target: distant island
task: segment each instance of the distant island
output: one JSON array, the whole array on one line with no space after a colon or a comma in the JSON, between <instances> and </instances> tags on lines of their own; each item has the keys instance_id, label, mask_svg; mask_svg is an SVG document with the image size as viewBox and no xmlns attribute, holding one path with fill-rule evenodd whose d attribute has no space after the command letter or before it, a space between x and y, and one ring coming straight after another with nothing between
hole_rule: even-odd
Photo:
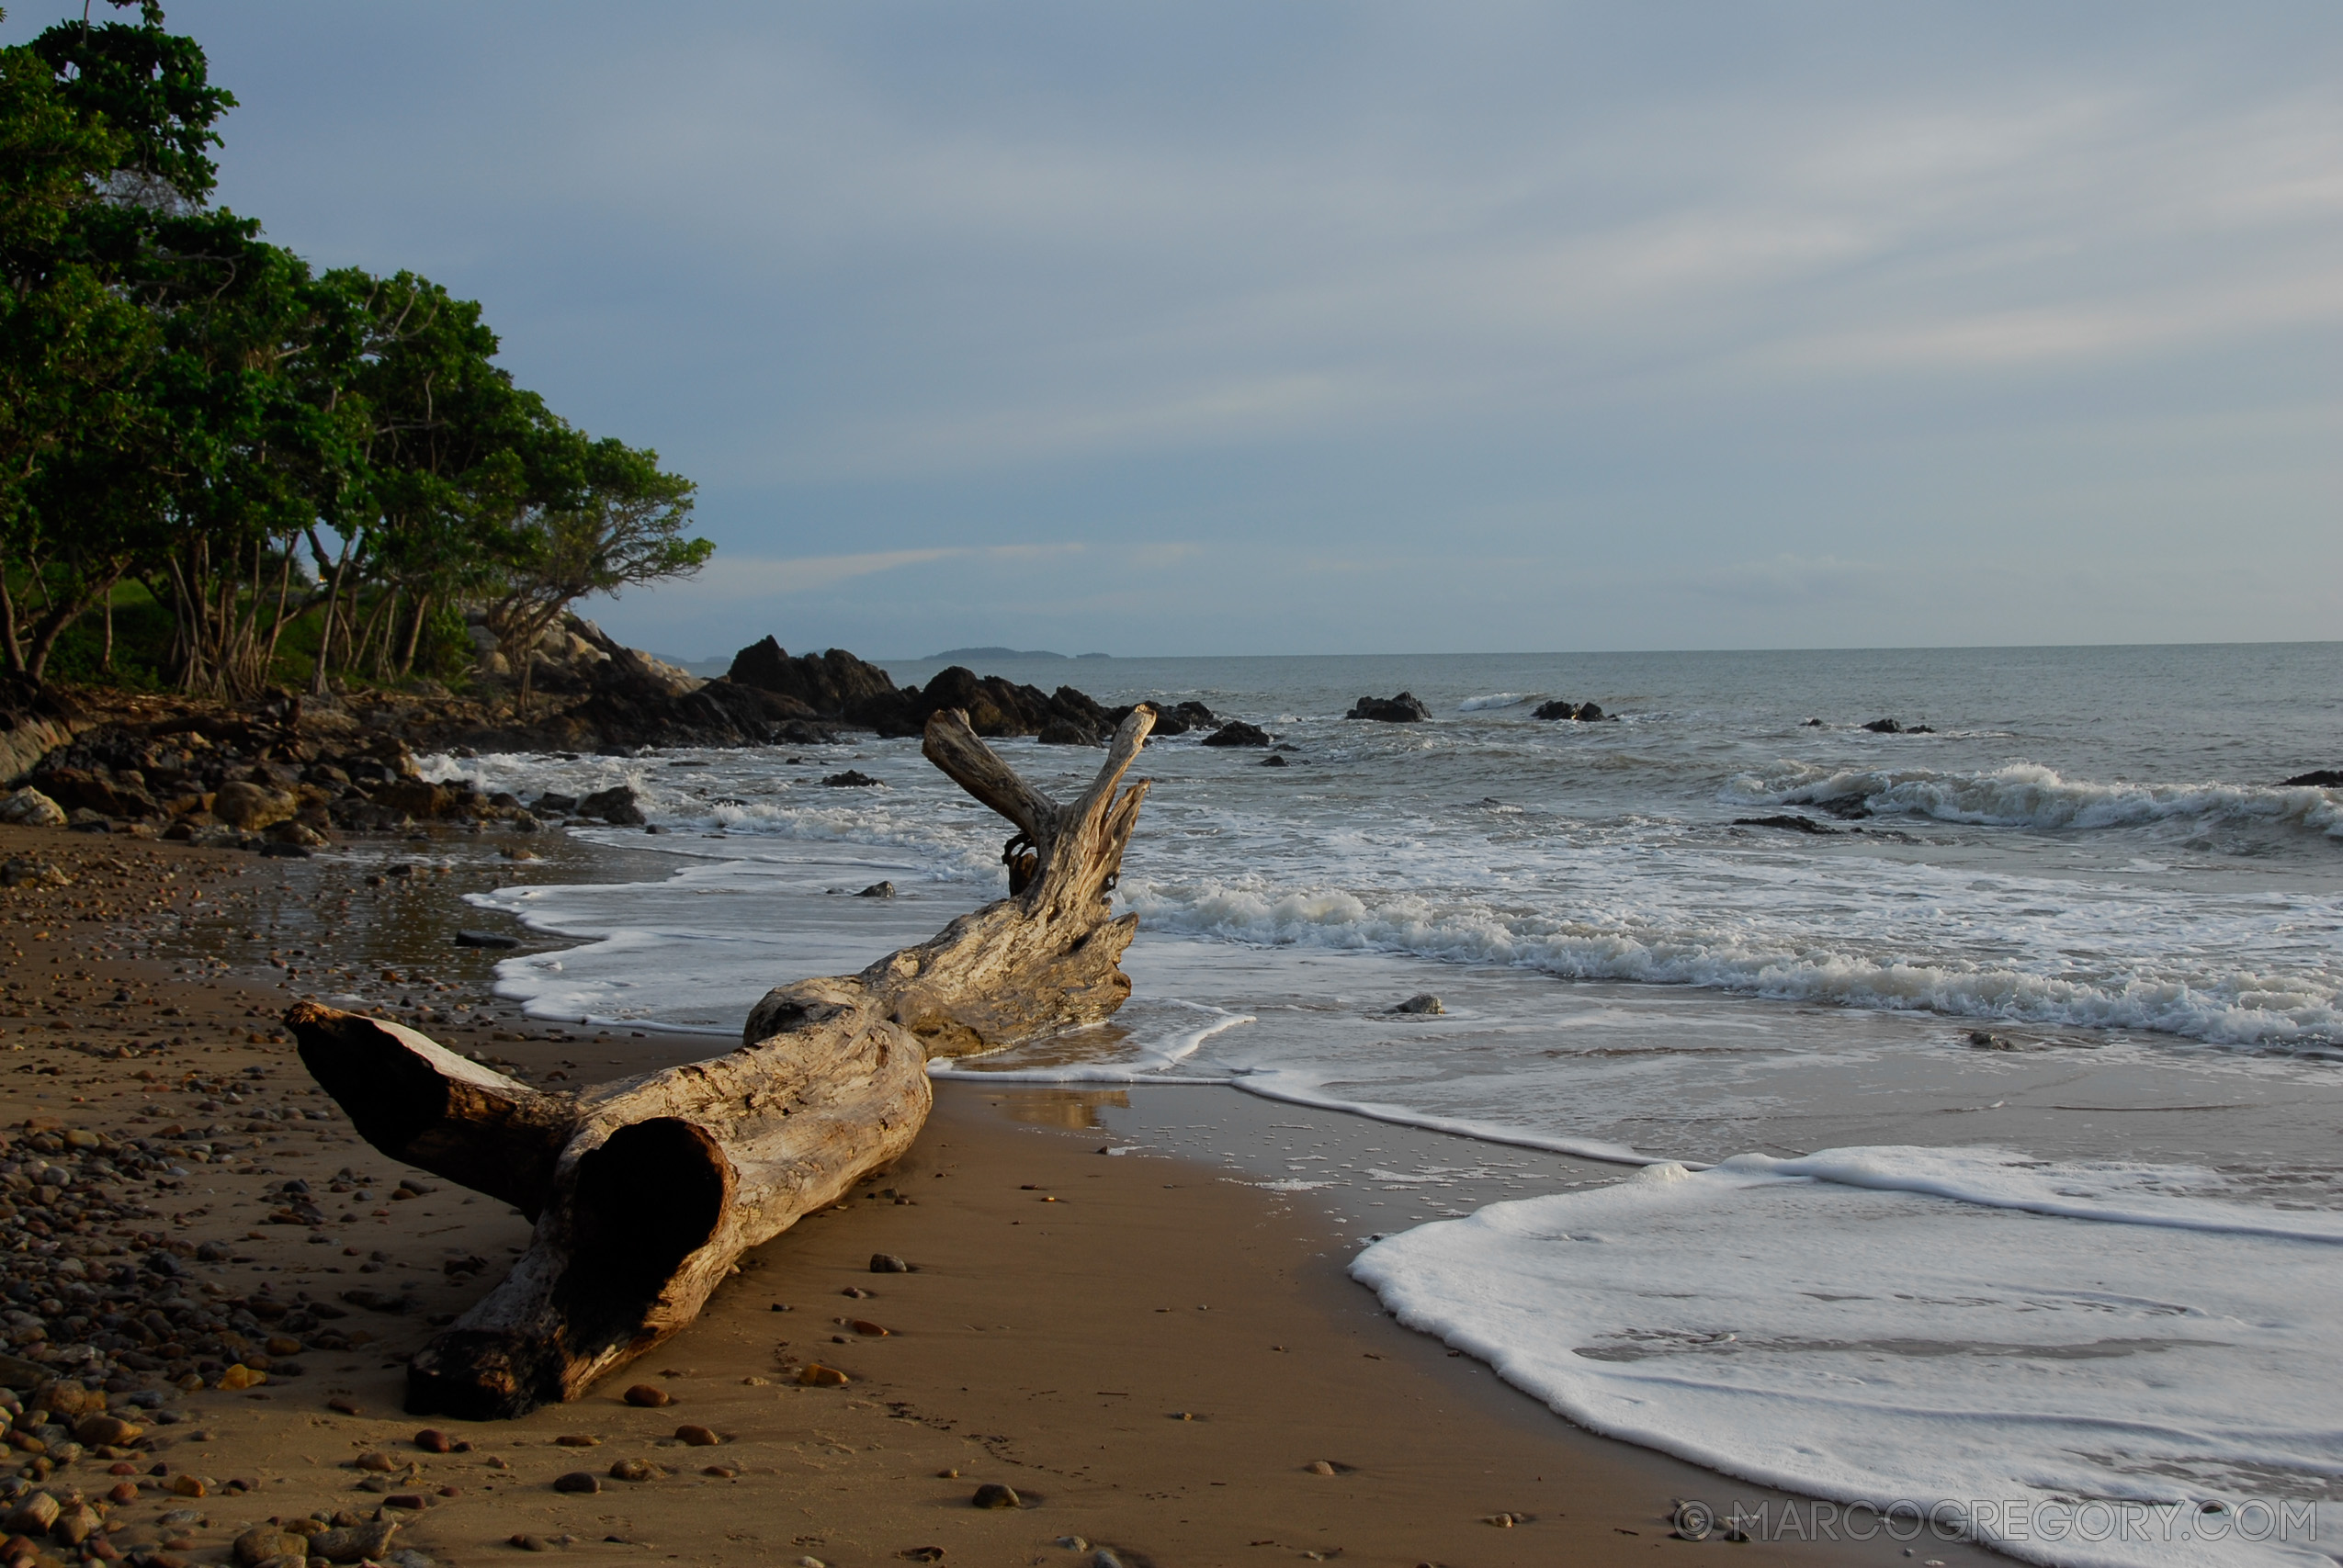
<instances>
[{"instance_id":1,"label":"distant island","mask_svg":"<svg viewBox=\"0 0 2343 1568\"><path fill-rule=\"evenodd\" d=\"M1069 656L1049 650L1017 649L995 646L954 649L928 656L924 661L960 663L971 663L981 660L1067 660ZM1104 653L1086 653L1074 658L1089 660L1112 657Z\"/></svg>"}]
</instances>

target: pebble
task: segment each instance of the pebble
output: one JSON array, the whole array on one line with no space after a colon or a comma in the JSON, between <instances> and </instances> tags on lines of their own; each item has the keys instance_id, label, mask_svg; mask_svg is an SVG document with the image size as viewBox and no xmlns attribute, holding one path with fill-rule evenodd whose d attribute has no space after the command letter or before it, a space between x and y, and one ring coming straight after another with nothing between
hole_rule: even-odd
<instances>
[{"instance_id":1,"label":"pebble","mask_svg":"<svg viewBox=\"0 0 2343 1568\"><path fill-rule=\"evenodd\" d=\"M426 1452L436 1454L447 1454L453 1450L453 1440L445 1433L436 1429L426 1428L417 1432L413 1439L415 1447Z\"/></svg>"},{"instance_id":2,"label":"pebble","mask_svg":"<svg viewBox=\"0 0 2343 1568\"><path fill-rule=\"evenodd\" d=\"M676 1428L673 1435L675 1439L688 1446L702 1447L718 1445L721 1439L714 1431L705 1426L695 1424L685 1424Z\"/></svg>"},{"instance_id":3,"label":"pebble","mask_svg":"<svg viewBox=\"0 0 2343 1568\"><path fill-rule=\"evenodd\" d=\"M309 1552L308 1538L287 1532L275 1523L254 1526L236 1537L232 1547L234 1561L244 1568L257 1568L258 1564L281 1557L292 1556L305 1562Z\"/></svg>"},{"instance_id":4,"label":"pebble","mask_svg":"<svg viewBox=\"0 0 2343 1568\"><path fill-rule=\"evenodd\" d=\"M660 1407L673 1404L673 1396L666 1391L648 1383L638 1383L626 1390L623 1398L628 1404L640 1407Z\"/></svg>"},{"instance_id":5,"label":"pebble","mask_svg":"<svg viewBox=\"0 0 2343 1568\"><path fill-rule=\"evenodd\" d=\"M1054 1544L1061 1549L1081 1551L1090 1550L1090 1543L1083 1538L1078 1535L1070 1535L1058 1538Z\"/></svg>"},{"instance_id":6,"label":"pebble","mask_svg":"<svg viewBox=\"0 0 2343 1568\"><path fill-rule=\"evenodd\" d=\"M597 1437L583 1434L569 1434L557 1437L554 1441L557 1446L574 1448L587 1448L600 1446L602 1440Z\"/></svg>"},{"instance_id":7,"label":"pebble","mask_svg":"<svg viewBox=\"0 0 2343 1568\"><path fill-rule=\"evenodd\" d=\"M630 1482L643 1482L652 1479L660 1473L657 1468L648 1461L638 1459L628 1459L617 1461L612 1465L608 1473L614 1479Z\"/></svg>"},{"instance_id":8,"label":"pebble","mask_svg":"<svg viewBox=\"0 0 2343 1568\"><path fill-rule=\"evenodd\" d=\"M548 1549L543 1540L534 1535L523 1532L515 1534L508 1538L508 1544L518 1549L534 1551L542 1551Z\"/></svg>"},{"instance_id":9,"label":"pebble","mask_svg":"<svg viewBox=\"0 0 2343 1568\"><path fill-rule=\"evenodd\" d=\"M1004 1484L989 1483L979 1486L971 1497L971 1506L982 1509L1014 1509L1022 1506L1022 1500L1013 1488Z\"/></svg>"},{"instance_id":10,"label":"pebble","mask_svg":"<svg viewBox=\"0 0 2343 1568\"><path fill-rule=\"evenodd\" d=\"M809 1362L803 1367L798 1374L798 1383L808 1386L844 1386L851 1381L846 1373L819 1363Z\"/></svg>"},{"instance_id":11,"label":"pebble","mask_svg":"<svg viewBox=\"0 0 2343 1568\"><path fill-rule=\"evenodd\" d=\"M733 1467L723 1465L711 1465L703 1468L701 1473L707 1476L723 1479L734 1479L741 1472Z\"/></svg>"},{"instance_id":12,"label":"pebble","mask_svg":"<svg viewBox=\"0 0 2343 1568\"><path fill-rule=\"evenodd\" d=\"M601 1490L600 1480L590 1472L581 1471L569 1472L556 1478L551 1484L558 1493L595 1494Z\"/></svg>"},{"instance_id":13,"label":"pebble","mask_svg":"<svg viewBox=\"0 0 2343 1568\"><path fill-rule=\"evenodd\" d=\"M894 1255L875 1252L870 1258L868 1269L871 1273L907 1273L912 1271L911 1266L902 1258Z\"/></svg>"},{"instance_id":14,"label":"pebble","mask_svg":"<svg viewBox=\"0 0 2343 1568\"><path fill-rule=\"evenodd\" d=\"M1310 1473L1322 1476L1334 1476L1337 1472L1334 1465L1328 1461L1320 1460L1312 1462L1307 1468Z\"/></svg>"}]
</instances>

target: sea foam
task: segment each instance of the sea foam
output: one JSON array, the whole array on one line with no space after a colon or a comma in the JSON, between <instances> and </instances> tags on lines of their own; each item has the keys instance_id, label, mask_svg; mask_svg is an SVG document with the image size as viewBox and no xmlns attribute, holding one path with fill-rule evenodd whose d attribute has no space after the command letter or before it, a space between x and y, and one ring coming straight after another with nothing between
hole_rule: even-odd
<instances>
[{"instance_id":1,"label":"sea foam","mask_svg":"<svg viewBox=\"0 0 2343 1568\"><path fill-rule=\"evenodd\" d=\"M2331 1498L2343 1491L2343 1431L2330 1393L2343 1371L2343 1215L2273 1212L2224 1200L2213 1179L2190 1168L2039 1161L1991 1149L1864 1148L1782 1161L1740 1156L1711 1169L1486 1207L1467 1219L1426 1224L1367 1248L1352 1268L1403 1321L1482 1359L1575 1421L1750 1481L1840 1502L1958 1521L1975 1537L2025 1561L2066 1565L2327 1563L2315 1543L2212 1531L2278 1499ZM2048 1501L2068 1509L2060 1539L2048 1539ZM1721 1483L1709 1502L1724 1517L1733 1489Z\"/></svg>"}]
</instances>

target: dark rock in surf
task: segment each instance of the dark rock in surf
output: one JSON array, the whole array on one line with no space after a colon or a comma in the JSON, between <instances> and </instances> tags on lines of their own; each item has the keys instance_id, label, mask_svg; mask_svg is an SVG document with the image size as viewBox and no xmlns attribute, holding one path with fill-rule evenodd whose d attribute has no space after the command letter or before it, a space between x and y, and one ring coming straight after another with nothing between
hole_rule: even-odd
<instances>
[{"instance_id":1,"label":"dark rock in surf","mask_svg":"<svg viewBox=\"0 0 2343 1568\"><path fill-rule=\"evenodd\" d=\"M2316 770L2283 780L2278 787L2305 787L2343 788L2343 770Z\"/></svg>"},{"instance_id":2,"label":"dark rock in surf","mask_svg":"<svg viewBox=\"0 0 2343 1568\"><path fill-rule=\"evenodd\" d=\"M1396 1005L1390 1010L1393 1013L1429 1016L1445 1015L1445 1008L1441 998L1432 993L1420 993Z\"/></svg>"},{"instance_id":3,"label":"dark rock in surf","mask_svg":"<svg viewBox=\"0 0 2343 1568\"><path fill-rule=\"evenodd\" d=\"M1047 745L1100 745L1100 738L1096 732L1083 726L1063 719L1053 719L1043 727L1036 737L1038 743Z\"/></svg>"},{"instance_id":4,"label":"dark rock in surf","mask_svg":"<svg viewBox=\"0 0 2343 1568\"><path fill-rule=\"evenodd\" d=\"M1830 828L1805 818L1789 814L1778 814L1763 817L1734 818L1733 826L1777 829L1820 836L1837 835L1844 830Z\"/></svg>"},{"instance_id":5,"label":"dark rock in surf","mask_svg":"<svg viewBox=\"0 0 2343 1568\"><path fill-rule=\"evenodd\" d=\"M734 684L791 699L804 706L804 716L841 717L858 705L895 694L897 689L887 672L843 649L832 649L821 655L788 656L772 636L738 651L726 679Z\"/></svg>"},{"instance_id":6,"label":"dark rock in surf","mask_svg":"<svg viewBox=\"0 0 2343 1568\"><path fill-rule=\"evenodd\" d=\"M1272 737L1259 728L1242 721L1230 721L1203 739L1200 745L1219 748L1245 747L1266 748L1272 743Z\"/></svg>"},{"instance_id":7,"label":"dark rock in surf","mask_svg":"<svg viewBox=\"0 0 2343 1568\"><path fill-rule=\"evenodd\" d=\"M896 889L891 881L882 881L867 886L858 892L855 897L867 898L890 899L896 897Z\"/></svg>"},{"instance_id":8,"label":"dark rock in surf","mask_svg":"<svg viewBox=\"0 0 2343 1568\"><path fill-rule=\"evenodd\" d=\"M1284 768L1289 766L1287 760L1282 755L1272 753L1262 760L1260 765L1265 767Z\"/></svg>"},{"instance_id":9,"label":"dark rock in surf","mask_svg":"<svg viewBox=\"0 0 2343 1568\"><path fill-rule=\"evenodd\" d=\"M1402 692L1390 698L1361 697L1345 716L1346 719L1397 723L1422 722L1432 717L1427 706L1409 692Z\"/></svg>"},{"instance_id":10,"label":"dark rock in surf","mask_svg":"<svg viewBox=\"0 0 2343 1568\"><path fill-rule=\"evenodd\" d=\"M1158 737L1180 735L1194 728L1212 727L1219 721L1203 703L1192 700L1172 704L1151 700L1142 704L1128 705L1106 711L1102 728L1111 731L1138 706L1144 705L1154 710L1158 716L1152 734Z\"/></svg>"},{"instance_id":11,"label":"dark rock in surf","mask_svg":"<svg viewBox=\"0 0 2343 1568\"><path fill-rule=\"evenodd\" d=\"M919 736L932 714L955 707L966 713L972 729L987 738L1041 734L1061 724L1086 739L1068 743L1095 743L1118 721L1089 696L1068 685L1050 694L996 676L979 677L966 667L955 665L936 673L924 686L891 690L848 704L843 715L846 722L874 728L884 737Z\"/></svg>"},{"instance_id":12,"label":"dark rock in surf","mask_svg":"<svg viewBox=\"0 0 2343 1568\"><path fill-rule=\"evenodd\" d=\"M1933 728L1926 725L1905 726L1893 717L1883 717L1860 726L1863 730L1877 734L1896 734L1913 735L1932 734L1936 732Z\"/></svg>"},{"instance_id":13,"label":"dark rock in surf","mask_svg":"<svg viewBox=\"0 0 2343 1568\"><path fill-rule=\"evenodd\" d=\"M461 930L455 933L454 945L468 948L502 950L517 948L520 944L518 939L508 934Z\"/></svg>"},{"instance_id":14,"label":"dark rock in surf","mask_svg":"<svg viewBox=\"0 0 2343 1568\"><path fill-rule=\"evenodd\" d=\"M1607 716L1598 704L1593 703L1575 704L1563 699L1543 704L1534 711L1533 717L1548 721L1569 720L1579 722L1597 722Z\"/></svg>"},{"instance_id":15,"label":"dark rock in surf","mask_svg":"<svg viewBox=\"0 0 2343 1568\"><path fill-rule=\"evenodd\" d=\"M637 795L630 787L621 785L590 795L578 801L575 808L577 815L598 818L617 826L642 826L647 819L637 803Z\"/></svg>"},{"instance_id":16,"label":"dark rock in surf","mask_svg":"<svg viewBox=\"0 0 2343 1568\"><path fill-rule=\"evenodd\" d=\"M836 788L885 787L883 781L852 769L826 776L820 781L823 786Z\"/></svg>"}]
</instances>

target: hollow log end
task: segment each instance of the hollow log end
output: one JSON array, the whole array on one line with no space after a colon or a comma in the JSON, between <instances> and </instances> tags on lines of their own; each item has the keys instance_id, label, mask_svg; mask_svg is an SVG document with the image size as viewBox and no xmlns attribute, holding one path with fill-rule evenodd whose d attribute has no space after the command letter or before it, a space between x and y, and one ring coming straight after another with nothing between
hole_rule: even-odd
<instances>
[{"instance_id":1,"label":"hollow log end","mask_svg":"<svg viewBox=\"0 0 2343 1568\"><path fill-rule=\"evenodd\" d=\"M659 1343L695 1315L737 1247L710 1251L735 1202L739 1172L718 1138L703 1126L678 1117L653 1117L619 1125L569 1164L553 1205L558 1216L539 1231L538 1253L560 1261L557 1283L541 1294L533 1284L502 1287L410 1359L407 1403L409 1413L481 1420L511 1418L548 1403L573 1399L601 1373Z\"/></svg>"},{"instance_id":2,"label":"hollow log end","mask_svg":"<svg viewBox=\"0 0 2343 1568\"><path fill-rule=\"evenodd\" d=\"M283 1018L295 1035L302 1062L318 1083L345 1110L360 1135L382 1152L518 1205L533 1214L541 1207L556 1158L576 1122L574 1099L540 1091L471 1062L411 1028L302 1000L289 1008Z\"/></svg>"}]
</instances>

